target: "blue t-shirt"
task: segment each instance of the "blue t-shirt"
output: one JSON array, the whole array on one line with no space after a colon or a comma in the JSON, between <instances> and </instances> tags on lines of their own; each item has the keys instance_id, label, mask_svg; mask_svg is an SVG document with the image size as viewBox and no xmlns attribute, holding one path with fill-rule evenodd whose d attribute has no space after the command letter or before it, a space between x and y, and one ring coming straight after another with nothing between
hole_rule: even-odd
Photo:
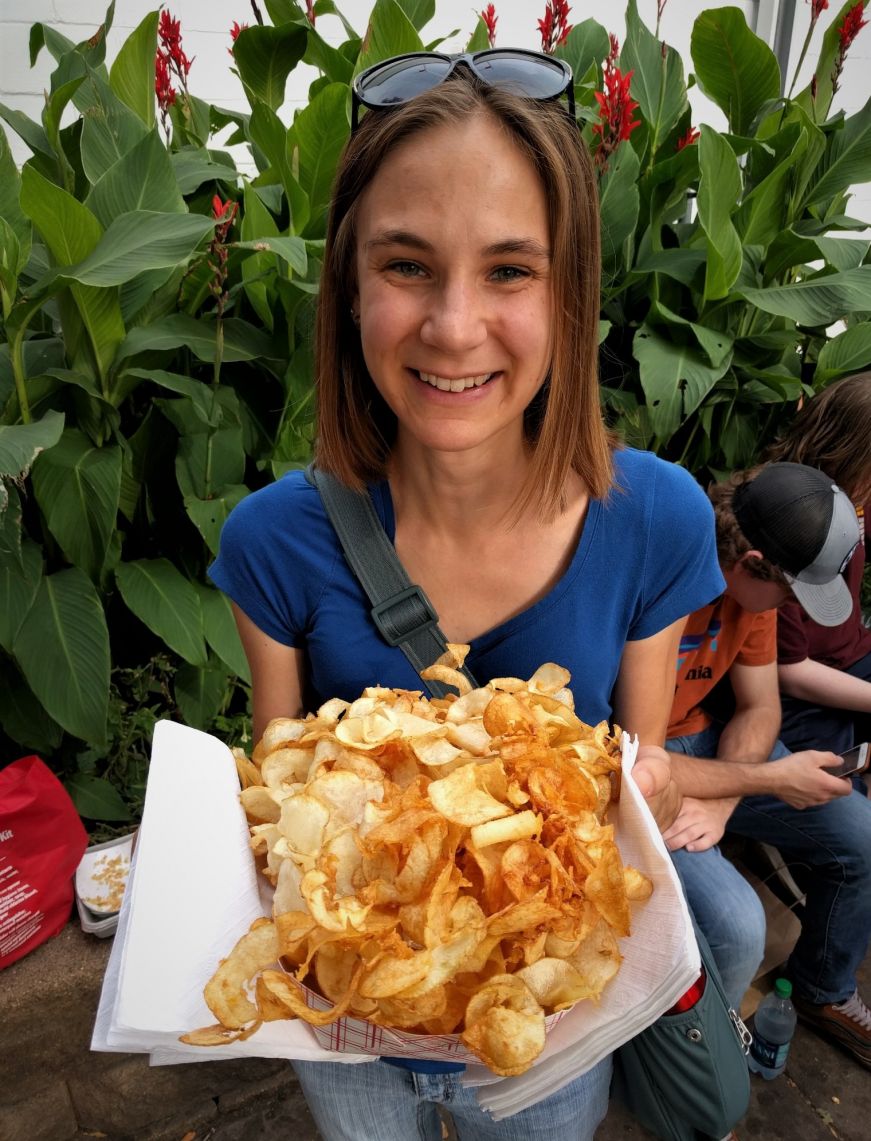
<instances>
[{"instance_id":1,"label":"blue t-shirt","mask_svg":"<svg viewBox=\"0 0 871 1141\"><path fill-rule=\"evenodd\" d=\"M568 569L551 591L528 609L472 641L466 664L481 683L492 677L528 677L544 662L553 661L570 670L577 714L592 725L611 717L611 697L625 641L646 638L721 595L725 585L717 561L712 507L699 486L685 470L640 451L625 449L615 453L616 486L604 500L591 500L581 536ZM293 472L242 501L231 513L222 532L219 556L209 571L213 580L257 626L277 642L305 650L309 703L313 709L335 695L351 702L369 685L416 689L425 688L401 649L386 644L370 617L371 604L349 567L317 492L301 472ZM369 488L377 514L392 542L396 529L389 486L385 481ZM418 1072L441 1073L464 1069L463 1065L399 1058L384 1060Z\"/></svg>"},{"instance_id":2,"label":"blue t-shirt","mask_svg":"<svg viewBox=\"0 0 871 1141\"><path fill-rule=\"evenodd\" d=\"M685 470L645 452L625 448L614 453L616 485L604 500L591 500L579 543L563 576L547 595L519 614L473 640L466 664L481 682L500 676L529 677L543 662L554 661L570 670L577 714L592 725L611 716L611 697L625 641L644 639L713 600L725 589L717 561L712 509L703 491ZM369 600L350 569L317 492L301 472L293 472L242 501L230 515L221 535L220 554L209 572L213 580L257 626L277 642L305 650L309 705L313 708L335 695L350 701L372 684L411 689L425 688L401 650L385 643L371 620ZM391 541L395 524L389 486L385 481L369 488L373 503Z\"/></svg>"}]
</instances>

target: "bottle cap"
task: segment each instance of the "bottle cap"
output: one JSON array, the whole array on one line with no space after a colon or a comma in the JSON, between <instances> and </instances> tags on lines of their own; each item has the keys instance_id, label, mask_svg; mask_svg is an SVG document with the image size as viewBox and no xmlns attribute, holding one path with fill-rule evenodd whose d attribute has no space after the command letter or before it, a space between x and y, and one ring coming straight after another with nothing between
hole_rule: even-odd
<instances>
[{"instance_id":1,"label":"bottle cap","mask_svg":"<svg viewBox=\"0 0 871 1141\"><path fill-rule=\"evenodd\" d=\"M790 998L792 993L792 985L790 981L782 978L778 978L775 983L775 992L778 997L783 998Z\"/></svg>"}]
</instances>

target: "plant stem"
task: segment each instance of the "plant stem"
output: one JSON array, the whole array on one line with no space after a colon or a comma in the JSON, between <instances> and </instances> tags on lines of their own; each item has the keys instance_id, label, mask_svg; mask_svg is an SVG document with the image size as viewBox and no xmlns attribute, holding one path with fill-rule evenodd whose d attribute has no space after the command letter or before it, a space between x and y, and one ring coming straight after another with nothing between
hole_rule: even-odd
<instances>
[{"instance_id":1,"label":"plant stem","mask_svg":"<svg viewBox=\"0 0 871 1141\"><path fill-rule=\"evenodd\" d=\"M786 99L791 99L793 91L797 81L799 73L805 59L815 27L815 21L811 21L799 57L788 94Z\"/></svg>"}]
</instances>

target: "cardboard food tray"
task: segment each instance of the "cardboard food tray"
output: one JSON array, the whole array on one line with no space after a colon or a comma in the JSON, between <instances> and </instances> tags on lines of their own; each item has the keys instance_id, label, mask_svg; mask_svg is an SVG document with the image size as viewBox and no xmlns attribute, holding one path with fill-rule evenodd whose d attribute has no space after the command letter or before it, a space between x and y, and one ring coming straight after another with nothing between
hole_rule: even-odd
<instances>
[{"instance_id":1,"label":"cardboard food tray","mask_svg":"<svg viewBox=\"0 0 871 1141\"><path fill-rule=\"evenodd\" d=\"M235 942L268 907L252 859L233 759L228 749L213 737L170 722L160 722L156 727L143 822L103 990L92 1049L148 1052L154 1064L251 1056L359 1062L384 1054L462 1060L462 1045L396 1031L385 1032L359 1019L341 1019L320 1036L300 1021L266 1023L247 1040L215 1048L191 1047L177 1041L180 1034L215 1021L202 998L203 987ZM598 1003L582 1002L551 1020L545 1050L527 1075L496 1082L503 1101L511 1088L507 1112L515 1112L578 1076L646 1026L677 1000L698 975L699 959L682 893L667 850L630 775L634 752L631 745L624 750L624 779L620 804L612 815L624 861L639 867L654 880L654 896L643 905L633 905L633 935L619 943L625 961ZM493 1081L492 1073L473 1064L466 1077L473 1083ZM493 1099L488 1088L480 1100Z\"/></svg>"}]
</instances>

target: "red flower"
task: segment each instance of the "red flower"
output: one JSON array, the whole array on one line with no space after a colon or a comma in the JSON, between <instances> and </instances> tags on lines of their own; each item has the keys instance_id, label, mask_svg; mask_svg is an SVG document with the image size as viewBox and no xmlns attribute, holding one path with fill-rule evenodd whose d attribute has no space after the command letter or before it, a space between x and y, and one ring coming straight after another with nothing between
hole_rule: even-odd
<instances>
[{"instance_id":1,"label":"red flower","mask_svg":"<svg viewBox=\"0 0 871 1141\"><path fill-rule=\"evenodd\" d=\"M695 129L690 126L685 134L678 140L675 148L676 152L679 152L688 146L696 143L700 136L700 131Z\"/></svg>"},{"instance_id":2,"label":"red flower","mask_svg":"<svg viewBox=\"0 0 871 1141\"><path fill-rule=\"evenodd\" d=\"M230 29L230 33L233 45L242 31L246 30L249 26L246 22L240 25L238 22L234 21ZM233 57L233 47L227 49L229 54Z\"/></svg>"},{"instance_id":3,"label":"red flower","mask_svg":"<svg viewBox=\"0 0 871 1141\"><path fill-rule=\"evenodd\" d=\"M632 116L639 104L631 98L630 83L633 72L629 72L624 76L609 55L604 64L604 92L594 92L599 109L599 122L593 126L592 131L598 138L595 149L595 158L598 165L605 170L609 158L622 141L629 139L633 130L640 125L641 120L633 120Z\"/></svg>"},{"instance_id":4,"label":"red flower","mask_svg":"<svg viewBox=\"0 0 871 1141\"><path fill-rule=\"evenodd\" d=\"M822 12L829 8L828 0L808 0L811 4L811 23L815 24Z\"/></svg>"},{"instance_id":5,"label":"red flower","mask_svg":"<svg viewBox=\"0 0 871 1141\"><path fill-rule=\"evenodd\" d=\"M541 37L542 51L547 54L553 54L557 47L563 44L573 27L567 22L571 10L567 0L546 0L545 16L537 22Z\"/></svg>"},{"instance_id":6,"label":"red flower","mask_svg":"<svg viewBox=\"0 0 871 1141\"><path fill-rule=\"evenodd\" d=\"M487 30L489 47L495 47L496 41L496 27L498 19L495 9L495 5L490 2L480 13L480 18L483 22Z\"/></svg>"},{"instance_id":7,"label":"red flower","mask_svg":"<svg viewBox=\"0 0 871 1141\"><path fill-rule=\"evenodd\" d=\"M848 51L861 29L867 25L868 21L863 18L864 8L864 3L860 0L846 14L838 29L839 48L831 78L833 96L839 89L839 80Z\"/></svg>"},{"instance_id":8,"label":"red flower","mask_svg":"<svg viewBox=\"0 0 871 1141\"><path fill-rule=\"evenodd\" d=\"M838 30L840 46L840 51L845 54L852 44L861 29L867 25L868 21L863 19L864 3L860 0L847 13Z\"/></svg>"},{"instance_id":9,"label":"red flower","mask_svg":"<svg viewBox=\"0 0 871 1141\"><path fill-rule=\"evenodd\" d=\"M181 37L180 21L173 19L168 10L161 10L158 31L158 54L163 56L171 72L175 74L186 91L186 81L193 60L188 59L182 48Z\"/></svg>"},{"instance_id":10,"label":"red flower","mask_svg":"<svg viewBox=\"0 0 871 1141\"><path fill-rule=\"evenodd\" d=\"M158 52L155 58L155 93L162 116L175 103L176 93L172 86L168 63L165 57Z\"/></svg>"}]
</instances>

